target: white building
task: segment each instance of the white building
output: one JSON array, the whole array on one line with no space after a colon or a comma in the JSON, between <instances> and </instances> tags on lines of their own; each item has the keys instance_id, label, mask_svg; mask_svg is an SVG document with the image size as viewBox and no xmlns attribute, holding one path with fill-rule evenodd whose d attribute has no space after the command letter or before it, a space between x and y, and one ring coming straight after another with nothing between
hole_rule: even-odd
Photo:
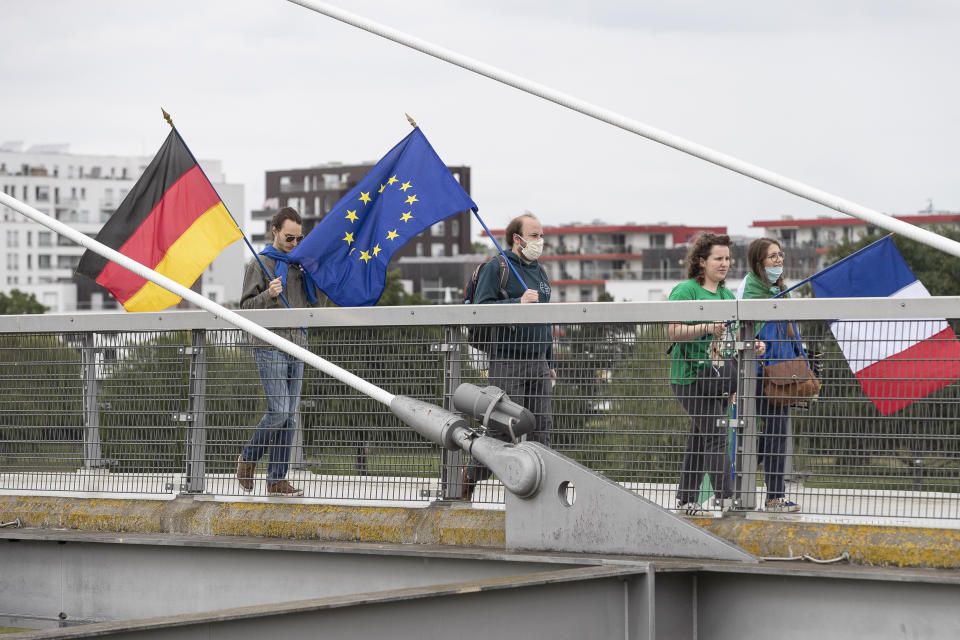
<instances>
[{"instance_id":1,"label":"white building","mask_svg":"<svg viewBox=\"0 0 960 640\"><path fill-rule=\"evenodd\" d=\"M847 216L822 216L811 219L795 219L789 216L785 216L777 220L755 220L751 226L758 229L764 229L763 233L778 240L782 246L790 248L808 247L822 249L824 253L844 242L855 242L865 236L883 230L865 221ZM945 211L926 210L914 215L893 215L897 219L925 229L934 226L960 227L960 213Z\"/></svg>"},{"instance_id":2,"label":"white building","mask_svg":"<svg viewBox=\"0 0 960 640\"><path fill-rule=\"evenodd\" d=\"M70 154L67 145L39 145L23 151L20 143L0 144L0 190L93 238L120 204L153 157L141 157ZM0 216L4 229L0 239L0 291L7 292L16 289L32 294L53 313L90 309L119 308L106 293L92 293L88 300L78 295L78 286L74 279L74 272L84 248L4 206L0 206ZM220 255L202 277L202 292L218 302L238 301L240 294L244 256L242 243L235 243ZM243 229L245 225L243 185L225 184L220 161L202 161L201 165L226 205Z\"/></svg>"},{"instance_id":3,"label":"white building","mask_svg":"<svg viewBox=\"0 0 960 640\"><path fill-rule=\"evenodd\" d=\"M703 230L726 235L726 227L701 227L661 223L640 225L636 224L610 225L597 223L589 225L544 226L545 249L540 261L550 281L553 292L551 300L555 302L577 302L597 300L602 293L608 293L615 301L664 300L678 280L685 279L681 258L690 239L696 232ZM505 229L491 231L503 248Z\"/></svg>"}]
</instances>

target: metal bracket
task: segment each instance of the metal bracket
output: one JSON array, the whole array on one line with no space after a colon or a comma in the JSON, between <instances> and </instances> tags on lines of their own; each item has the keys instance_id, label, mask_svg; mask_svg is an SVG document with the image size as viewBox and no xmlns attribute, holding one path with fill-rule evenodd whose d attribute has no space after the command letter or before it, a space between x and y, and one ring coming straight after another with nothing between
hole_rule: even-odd
<instances>
[{"instance_id":1,"label":"metal bracket","mask_svg":"<svg viewBox=\"0 0 960 640\"><path fill-rule=\"evenodd\" d=\"M759 562L756 556L617 484L562 455L537 443L525 442L519 448L531 448L541 460L543 473L539 491L526 499L505 491L506 509L506 544L509 549L541 550L624 554L650 556L703 558L752 562Z\"/></svg>"}]
</instances>

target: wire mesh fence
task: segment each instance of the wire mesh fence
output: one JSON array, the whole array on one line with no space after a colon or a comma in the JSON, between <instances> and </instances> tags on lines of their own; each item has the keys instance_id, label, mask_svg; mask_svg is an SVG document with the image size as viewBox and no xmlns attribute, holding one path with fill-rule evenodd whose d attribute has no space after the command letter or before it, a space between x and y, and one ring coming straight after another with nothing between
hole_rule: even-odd
<instances>
[{"instance_id":1,"label":"wire mesh fence","mask_svg":"<svg viewBox=\"0 0 960 640\"><path fill-rule=\"evenodd\" d=\"M852 357L848 343L838 342L831 324L836 318L879 317L861 328L854 341L878 354L900 348L917 307L871 309L871 302L811 306L794 326L820 384L819 393L773 409L765 396L763 360L751 339L758 322L802 308L793 300L775 313L770 306L654 304L604 305L551 305L532 316L509 304L496 311L503 326L542 321L550 326L550 354L523 354L557 373L529 395L546 395L552 415L546 439L554 449L665 507L676 507L681 475L692 474L699 509L751 511L795 503L805 516L960 520L960 389L952 363L936 347L899 356L915 367L888 370L870 385L864 382L863 352ZM303 370L299 404L285 436L265 441L261 459L246 460L258 424L268 412L264 378L255 350L240 331L219 325L203 313L181 312L177 329L146 313L120 322L93 315L80 322L50 316L29 330L0 323L0 492L77 492L170 495L183 492L233 496L297 495L276 490L279 480L312 499L418 501L461 498L470 456L426 442L391 414L388 407L309 367ZM461 383L512 385L543 374L514 368L497 349L470 346L465 329L476 318L464 308L436 308L378 310L361 322L343 320L346 309L309 315L289 311L282 326L305 326L308 350L391 392L449 407L452 391ZM670 323L701 318L734 321L722 347L735 358L717 360L734 369L737 393L692 416L671 383ZM697 417L717 429L702 460L723 463L717 475L689 463L691 428ZM467 478L472 501L481 505L502 503L502 488L495 478ZM890 412L890 402L908 396L918 398ZM249 477L237 478L243 461Z\"/></svg>"}]
</instances>

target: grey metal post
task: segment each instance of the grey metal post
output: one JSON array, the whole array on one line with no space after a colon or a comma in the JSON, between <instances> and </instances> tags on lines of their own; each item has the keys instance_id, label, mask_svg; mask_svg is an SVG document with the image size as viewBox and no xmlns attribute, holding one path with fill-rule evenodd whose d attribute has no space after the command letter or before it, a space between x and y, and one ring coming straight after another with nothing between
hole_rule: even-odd
<instances>
[{"instance_id":1,"label":"grey metal post","mask_svg":"<svg viewBox=\"0 0 960 640\"><path fill-rule=\"evenodd\" d=\"M289 467L291 470L296 469L303 469L307 466L305 462L304 447L303 411L304 402L301 398L296 412L294 433L291 439L291 446L289 458Z\"/></svg>"},{"instance_id":2,"label":"grey metal post","mask_svg":"<svg viewBox=\"0 0 960 640\"><path fill-rule=\"evenodd\" d=\"M758 439L756 409L756 369L757 363L754 321L741 321L741 334L743 341L739 369L740 381L738 385L737 412L738 424L740 428L740 441L737 446L740 452L736 478L735 493L742 509L756 509L756 491L758 459L757 454Z\"/></svg>"},{"instance_id":3,"label":"grey metal post","mask_svg":"<svg viewBox=\"0 0 960 640\"><path fill-rule=\"evenodd\" d=\"M792 416L788 413L786 417L786 424L785 433L786 439L784 469L784 482L793 481L793 473L795 449L794 444L794 438L792 434Z\"/></svg>"},{"instance_id":4,"label":"grey metal post","mask_svg":"<svg viewBox=\"0 0 960 640\"><path fill-rule=\"evenodd\" d=\"M206 342L206 331L202 329L193 329L191 335L189 385L189 419L187 423L186 481L185 490L189 493L203 493L205 486L205 462L206 428L205 388L207 377Z\"/></svg>"},{"instance_id":5,"label":"grey metal post","mask_svg":"<svg viewBox=\"0 0 960 640\"><path fill-rule=\"evenodd\" d=\"M443 408L454 411L452 396L454 391L461 383L461 360L459 356L462 348L470 348L465 346L461 347L462 342L460 328L456 326L446 326L445 331L445 340L441 348L443 352ZM441 453L440 470L440 499L445 500L454 500L460 498L462 491L462 471L464 464L464 456L461 449L454 451L444 448Z\"/></svg>"},{"instance_id":6,"label":"grey metal post","mask_svg":"<svg viewBox=\"0 0 960 640\"><path fill-rule=\"evenodd\" d=\"M100 436L99 401L100 382L97 373L97 357L96 334L88 331L83 337L82 360L83 395L82 404L84 419L84 441L83 450L85 468L103 467L102 448Z\"/></svg>"}]
</instances>

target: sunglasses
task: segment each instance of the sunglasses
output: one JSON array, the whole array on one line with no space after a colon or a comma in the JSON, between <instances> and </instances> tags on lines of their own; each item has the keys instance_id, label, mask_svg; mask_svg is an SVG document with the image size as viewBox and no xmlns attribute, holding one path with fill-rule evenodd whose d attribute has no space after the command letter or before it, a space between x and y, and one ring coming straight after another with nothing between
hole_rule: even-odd
<instances>
[{"instance_id":1,"label":"sunglasses","mask_svg":"<svg viewBox=\"0 0 960 640\"><path fill-rule=\"evenodd\" d=\"M285 237L285 241L289 243L296 241L298 243L302 242L304 238L304 235L294 236L296 235L287 234Z\"/></svg>"}]
</instances>

